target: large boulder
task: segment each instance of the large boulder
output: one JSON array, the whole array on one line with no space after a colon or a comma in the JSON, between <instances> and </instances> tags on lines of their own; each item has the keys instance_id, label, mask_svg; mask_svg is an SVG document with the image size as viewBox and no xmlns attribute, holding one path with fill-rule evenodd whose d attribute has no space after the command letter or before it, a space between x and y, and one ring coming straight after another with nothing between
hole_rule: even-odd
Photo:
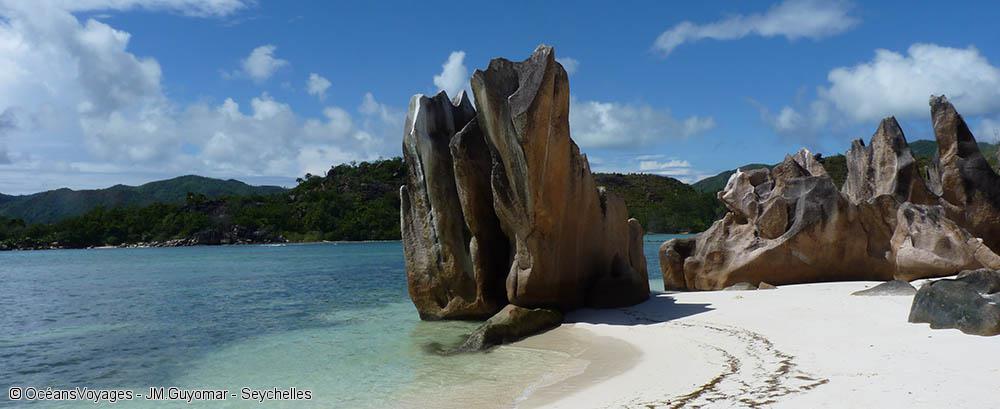
<instances>
[{"instance_id":1,"label":"large boulder","mask_svg":"<svg viewBox=\"0 0 1000 409\"><path fill-rule=\"evenodd\" d=\"M912 303L908 322L919 323L929 323L932 329L954 328L969 334L988 336L1000 334L1000 272L987 269L961 272L956 279L943 279L923 285L917 292Z\"/></svg>"},{"instance_id":2,"label":"large boulder","mask_svg":"<svg viewBox=\"0 0 1000 409\"><path fill-rule=\"evenodd\" d=\"M521 62L493 59L486 70L475 70L471 82L478 113L478 123L493 154L492 183L495 210L501 225L513 245L513 257L506 279L507 298L511 303L526 307L558 307L564 311L586 305L600 307L632 305L648 298L648 279L641 244L641 230L629 219L624 200L596 186L587 161L569 135L569 91L567 73L555 59L552 47L539 46L528 60Z\"/></svg>"},{"instance_id":3,"label":"large boulder","mask_svg":"<svg viewBox=\"0 0 1000 409\"><path fill-rule=\"evenodd\" d=\"M512 305L508 305L499 312L478 327L457 350L461 352L470 352L486 350L494 346L517 341L531 335L537 334L556 327L560 325L564 317L558 310L538 308L532 309Z\"/></svg>"},{"instance_id":4,"label":"large boulder","mask_svg":"<svg viewBox=\"0 0 1000 409\"><path fill-rule=\"evenodd\" d=\"M1000 177L993 170L979 150L976 140L962 117L944 96L932 96L930 100L931 112L938 151L936 166L940 173L941 197L949 216L975 236L981 238L989 248L1000 251Z\"/></svg>"},{"instance_id":5,"label":"large boulder","mask_svg":"<svg viewBox=\"0 0 1000 409\"><path fill-rule=\"evenodd\" d=\"M528 60L517 63L502 59L493 60L486 71L476 71L472 79L476 108L464 93L451 101L443 91L434 97L413 96L404 129L403 155L407 170L406 184L401 188L401 228L410 296L422 319L484 319L509 304L527 308L550 308L566 311L580 307L613 307L633 305L648 298L649 288L642 240L643 229L635 219L629 219L624 200L596 185L587 161L569 135L568 113L569 105L568 77L550 47L540 46Z\"/></svg>"},{"instance_id":6,"label":"large boulder","mask_svg":"<svg viewBox=\"0 0 1000 409\"><path fill-rule=\"evenodd\" d=\"M466 222L462 205L470 200L461 200L456 182L455 168L452 157L452 138L470 123L477 113L464 92L453 102L442 92L433 97L417 95L412 98L405 124L403 142L403 156L407 169L406 184L400 189L401 205L401 229L409 293L422 319L479 319L489 317L506 304L501 284L503 275L495 270L476 268L470 248L471 234ZM466 155L457 160L462 180L476 179L465 160L470 155ZM470 204L471 212L477 212L476 204ZM465 145L459 137L459 150ZM481 256L476 262L482 263Z\"/></svg>"}]
</instances>

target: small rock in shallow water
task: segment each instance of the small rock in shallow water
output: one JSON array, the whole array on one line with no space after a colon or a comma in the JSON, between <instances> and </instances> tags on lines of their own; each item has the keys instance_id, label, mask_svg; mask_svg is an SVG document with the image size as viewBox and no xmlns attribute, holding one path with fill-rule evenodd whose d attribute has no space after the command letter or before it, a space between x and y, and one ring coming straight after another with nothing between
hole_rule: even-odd
<instances>
[{"instance_id":1,"label":"small rock in shallow water","mask_svg":"<svg viewBox=\"0 0 1000 409\"><path fill-rule=\"evenodd\" d=\"M563 316L559 311L540 308L531 309L517 306L510 304L478 327L458 349L458 352L482 351L494 346L517 341L531 335L537 334L559 326L563 320Z\"/></svg>"},{"instance_id":2,"label":"small rock in shallow water","mask_svg":"<svg viewBox=\"0 0 1000 409\"><path fill-rule=\"evenodd\" d=\"M929 323L931 328L936 329L954 328L968 334L987 336L1000 335L1000 272L987 269L981 269L962 272L954 279L944 279L924 284L914 297L909 316L909 323Z\"/></svg>"},{"instance_id":3,"label":"small rock in shallow water","mask_svg":"<svg viewBox=\"0 0 1000 409\"><path fill-rule=\"evenodd\" d=\"M913 296L918 291L909 282L900 280L892 280L877 285L871 288L854 292L851 294L855 296Z\"/></svg>"}]
</instances>

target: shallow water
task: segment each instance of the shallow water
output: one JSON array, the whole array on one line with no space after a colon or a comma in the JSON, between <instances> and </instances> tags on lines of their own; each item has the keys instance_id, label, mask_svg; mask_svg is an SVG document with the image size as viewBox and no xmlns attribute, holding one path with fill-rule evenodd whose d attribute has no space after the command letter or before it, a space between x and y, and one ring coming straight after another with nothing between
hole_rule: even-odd
<instances>
[{"instance_id":1,"label":"shallow water","mask_svg":"<svg viewBox=\"0 0 1000 409\"><path fill-rule=\"evenodd\" d=\"M123 388L143 391L152 386L177 386L183 388L226 388L238 394L241 387L311 389L314 400L271 403L269 407L392 407L419 406L451 391L457 383L476 387L480 394L496 403L510 402L545 380L548 371L573 371L579 364L558 351L507 346L490 353L445 358L428 352L429 343L456 343L476 325L468 322L421 323L407 296L401 246L396 242L292 245L0 252L0 405L13 405L6 397L9 386ZM644 241L652 288L661 289L656 251L667 235L648 235ZM164 402L132 401L118 407L164 407ZM231 398L207 406L247 406L247 402ZM48 402L32 406L95 406L78 402Z\"/></svg>"}]
</instances>

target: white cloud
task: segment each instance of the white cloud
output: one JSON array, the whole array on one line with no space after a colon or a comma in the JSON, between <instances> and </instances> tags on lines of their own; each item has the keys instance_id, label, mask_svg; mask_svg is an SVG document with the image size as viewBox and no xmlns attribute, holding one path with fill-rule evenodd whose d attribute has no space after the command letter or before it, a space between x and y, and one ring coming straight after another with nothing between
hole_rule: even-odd
<instances>
[{"instance_id":1,"label":"white cloud","mask_svg":"<svg viewBox=\"0 0 1000 409\"><path fill-rule=\"evenodd\" d=\"M873 60L848 67L839 67L829 71L827 84L818 88L816 99L801 107L784 106L775 115L762 108L763 119L781 134L808 134L818 132L829 125L868 123L872 125L881 118L892 115L902 118L925 118L929 113L928 96L945 94L966 117L1000 114L1000 68L993 65L974 47L956 48L917 43L910 46L905 54L883 49L876 50Z\"/></svg>"},{"instance_id":2,"label":"white cloud","mask_svg":"<svg viewBox=\"0 0 1000 409\"><path fill-rule=\"evenodd\" d=\"M327 79L315 73L310 73L307 82L307 93L317 97L320 101L324 100L326 96L326 92L331 85L331 82Z\"/></svg>"},{"instance_id":3,"label":"white cloud","mask_svg":"<svg viewBox=\"0 0 1000 409\"><path fill-rule=\"evenodd\" d=\"M274 56L277 47L273 45L267 44L255 48L251 52L241 63L242 69L242 73L255 81L260 82L269 78L276 72L289 64L286 60L281 59Z\"/></svg>"},{"instance_id":4,"label":"white cloud","mask_svg":"<svg viewBox=\"0 0 1000 409\"><path fill-rule=\"evenodd\" d=\"M828 74L829 86L822 90L821 97L833 103L836 108L852 119L863 121L875 120L888 115L910 116L925 115L928 111L927 101L931 94L945 94L969 116L1000 111L1000 69L992 65L974 47L954 48L918 43L910 46L906 55L883 49L876 50L874 60L851 67L841 67L833 70Z\"/></svg>"},{"instance_id":5,"label":"white cloud","mask_svg":"<svg viewBox=\"0 0 1000 409\"><path fill-rule=\"evenodd\" d=\"M273 181L279 177L291 178L306 172L321 173L338 161L374 159L398 154L398 134L403 122L401 111L377 102L371 94L364 95L356 114L335 106L327 106L319 118L305 117L295 112L292 106L265 93L244 102L228 98L219 103L204 101L188 105L171 100L164 89L160 64L153 58L138 56L129 51L130 34L93 19L82 22L68 11L42 2L9 2L0 7L0 75L0 145L0 157L0 185L6 194L64 186L93 187L123 182L133 183L186 173Z\"/></svg>"},{"instance_id":6,"label":"white cloud","mask_svg":"<svg viewBox=\"0 0 1000 409\"><path fill-rule=\"evenodd\" d=\"M691 116L683 119L675 118L669 109L659 109L643 104L625 104L614 102L579 101L574 98L571 101L570 118L571 132L574 139L583 148L622 148L644 146L667 140L695 136L715 127L714 118Z\"/></svg>"},{"instance_id":7,"label":"white cloud","mask_svg":"<svg viewBox=\"0 0 1000 409\"><path fill-rule=\"evenodd\" d=\"M46 6L72 12L103 10L112 10L123 11L131 9L162 10L190 16L203 17L220 17L227 16L246 8L253 4L254 0L31 0L35 2L40 3ZM12 2L16 1L27 3L23 0L8 0Z\"/></svg>"},{"instance_id":8,"label":"white cloud","mask_svg":"<svg viewBox=\"0 0 1000 409\"><path fill-rule=\"evenodd\" d=\"M858 19L850 15L851 5L845 1L801 0L786 0L764 12L747 15L735 15L719 21L703 24L698 24L687 21L681 22L658 36L653 45L654 50L666 56L682 44L704 39L727 40L739 39L751 35L766 37L782 36L790 40L801 38L819 39L845 32L859 23Z\"/></svg>"},{"instance_id":9,"label":"white cloud","mask_svg":"<svg viewBox=\"0 0 1000 409\"><path fill-rule=\"evenodd\" d=\"M469 82L470 76L468 70L464 64L465 51L454 51L449 56L445 63L443 64L441 73L433 77L433 84L440 90L444 90L451 97L457 96L459 92L465 90L469 94Z\"/></svg>"},{"instance_id":10,"label":"white cloud","mask_svg":"<svg viewBox=\"0 0 1000 409\"><path fill-rule=\"evenodd\" d=\"M576 72L579 67L579 61L573 58L569 57L560 57L556 59L563 67L566 71L568 75L572 75Z\"/></svg>"}]
</instances>

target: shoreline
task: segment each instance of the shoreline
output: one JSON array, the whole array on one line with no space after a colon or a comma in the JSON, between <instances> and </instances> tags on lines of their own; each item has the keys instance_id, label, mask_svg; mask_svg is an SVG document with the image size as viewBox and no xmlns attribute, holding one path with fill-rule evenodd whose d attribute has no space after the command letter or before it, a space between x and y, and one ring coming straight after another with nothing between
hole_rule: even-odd
<instances>
[{"instance_id":1,"label":"shoreline","mask_svg":"<svg viewBox=\"0 0 1000 409\"><path fill-rule=\"evenodd\" d=\"M654 293L649 301L631 308L607 310L580 310L567 315L567 323L544 334L515 343L511 346L559 349L566 338L581 337L588 343L582 351L563 351L576 358L590 361L583 371L527 392L526 398L507 407L526 408L680 407L701 405L791 407L890 407L904 404L908 407L988 407L992 398L983 391L1000 389L1000 370L989 359L969 360L961 357L978 356L984 357L1000 355L1000 345L995 339L964 334L957 330L931 330L928 325L906 322L912 296L852 297L852 292L874 286L879 282L835 282L784 286L775 290ZM600 337L614 341L589 342Z\"/></svg>"}]
</instances>

